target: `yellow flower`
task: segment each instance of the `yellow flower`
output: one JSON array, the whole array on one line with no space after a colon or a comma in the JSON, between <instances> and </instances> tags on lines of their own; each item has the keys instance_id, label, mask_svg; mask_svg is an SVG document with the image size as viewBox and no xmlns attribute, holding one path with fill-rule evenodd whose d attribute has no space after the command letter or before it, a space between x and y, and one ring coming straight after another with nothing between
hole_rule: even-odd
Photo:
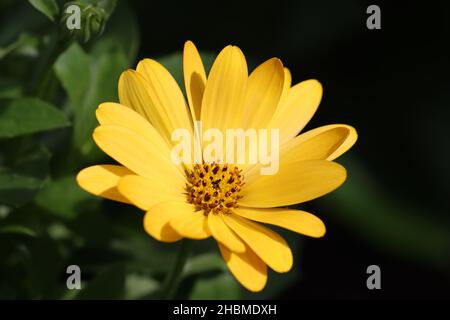
<instances>
[{"instance_id":1,"label":"yellow flower","mask_svg":"<svg viewBox=\"0 0 450 320\"><path fill-rule=\"evenodd\" d=\"M316 80L303 81L291 87L291 75L278 58L273 58L261 64L249 76L244 55L238 47L228 45L218 55L207 78L200 55L191 41L185 43L183 56L184 78L188 104L175 80L165 68L154 60L146 59L140 61L136 69L124 71L119 80L120 104L106 102L97 107L96 115L100 124L92 134L97 146L122 165L98 165L86 168L78 174L77 181L82 188L91 193L109 199L132 204L145 211L144 224L145 231L159 241L174 242L183 238L204 239L212 236L218 243L220 251L230 271L246 289L257 292L263 289L267 281L267 266L279 273L290 271L293 263L292 252L283 237L262 224L274 225L311 237L323 237L326 228L320 219L308 212L285 208L287 206L311 200L328 193L340 186L346 178L346 171L342 166L332 161L350 148L357 139L356 131L348 125L335 124L320 127L298 135L316 111L322 96L322 85ZM195 120L202 120L203 131L209 128L275 128L279 128L280 154L279 171L273 175L261 175L257 165L241 165L210 163L193 165L173 163L170 150L175 145L170 136L175 129L184 128L193 133Z\"/></svg>"}]
</instances>

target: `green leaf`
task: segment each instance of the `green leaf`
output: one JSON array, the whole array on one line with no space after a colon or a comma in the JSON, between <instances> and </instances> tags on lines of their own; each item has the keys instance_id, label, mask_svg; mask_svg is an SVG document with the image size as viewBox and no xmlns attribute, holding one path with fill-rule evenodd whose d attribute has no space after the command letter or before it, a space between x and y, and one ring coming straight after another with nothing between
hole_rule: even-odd
<instances>
[{"instance_id":1,"label":"green leaf","mask_svg":"<svg viewBox=\"0 0 450 320\"><path fill-rule=\"evenodd\" d=\"M55 19L59 12L59 8L56 0L28 0L30 4L40 12L46 16L52 21L55 21Z\"/></svg>"},{"instance_id":2,"label":"green leaf","mask_svg":"<svg viewBox=\"0 0 450 320\"><path fill-rule=\"evenodd\" d=\"M8 225L6 226L0 226L0 234L13 234L24 235L32 237L34 237L37 235L35 231L27 227L19 225Z\"/></svg>"},{"instance_id":3,"label":"green leaf","mask_svg":"<svg viewBox=\"0 0 450 320\"><path fill-rule=\"evenodd\" d=\"M115 239L111 246L115 252L130 257L132 263L128 266L140 273L147 273L153 276L161 276L167 272L167 266L171 265L174 261L176 252L173 250L173 245L159 242L148 236L142 227L142 221L139 217L132 229L127 228L125 231L124 226L117 224L114 225L115 231L121 235L120 239ZM158 259L153 258L158 256Z\"/></svg>"},{"instance_id":4,"label":"green leaf","mask_svg":"<svg viewBox=\"0 0 450 320\"><path fill-rule=\"evenodd\" d=\"M69 122L64 114L54 106L46 102L36 98L18 98L3 106L0 106L0 138L10 138L33 133L69 126Z\"/></svg>"},{"instance_id":5,"label":"green leaf","mask_svg":"<svg viewBox=\"0 0 450 320\"><path fill-rule=\"evenodd\" d=\"M125 282L125 286L126 290L125 299L140 299L145 297L157 291L159 288L160 283L157 281L149 277L136 274L131 274L126 276Z\"/></svg>"},{"instance_id":6,"label":"green leaf","mask_svg":"<svg viewBox=\"0 0 450 320\"><path fill-rule=\"evenodd\" d=\"M193 257L188 260L183 270L183 277L186 277L212 271L227 271L224 260L216 253L204 253L206 254L201 254Z\"/></svg>"},{"instance_id":7,"label":"green leaf","mask_svg":"<svg viewBox=\"0 0 450 320\"><path fill-rule=\"evenodd\" d=\"M76 297L76 299L119 299L124 298L125 288L125 269L122 264L118 264L110 267L104 271L98 276L86 284L85 286L83 285L82 289Z\"/></svg>"},{"instance_id":8,"label":"green leaf","mask_svg":"<svg viewBox=\"0 0 450 320\"><path fill-rule=\"evenodd\" d=\"M88 90L91 79L89 69L91 63L91 59L88 54L84 52L82 48L77 44L73 44L62 54L56 62L54 68L63 86L67 93L72 104L77 108L74 112L81 112L77 110L85 105L85 96L89 93Z\"/></svg>"},{"instance_id":9,"label":"green leaf","mask_svg":"<svg viewBox=\"0 0 450 320\"><path fill-rule=\"evenodd\" d=\"M125 54L112 43L108 45L102 44L102 52L94 51L98 54L90 56L82 50L78 44L74 44L64 53L60 57L54 66L56 73L64 88L68 94L74 115L74 126L73 141L76 149L80 152L83 157L87 157L93 150L97 150L91 137L93 130L97 124L95 116L95 110L100 103L110 101L117 101L117 86L119 75L127 67L127 60Z\"/></svg>"},{"instance_id":10,"label":"green leaf","mask_svg":"<svg viewBox=\"0 0 450 320\"><path fill-rule=\"evenodd\" d=\"M81 189L76 182L75 176L70 175L68 176L62 177L52 181L49 181L35 199L35 203L41 208L45 209L50 213L61 218L68 219L72 219L78 216L82 212L88 209L91 210L95 210L99 203L99 198L96 198Z\"/></svg>"},{"instance_id":11,"label":"green leaf","mask_svg":"<svg viewBox=\"0 0 450 320\"><path fill-rule=\"evenodd\" d=\"M21 83L15 79L3 77L0 76L0 99L14 99L19 97L22 95L23 89Z\"/></svg>"},{"instance_id":12,"label":"green leaf","mask_svg":"<svg viewBox=\"0 0 450 320\"><path fill-rule=\"evenodd\" d=\"M44 147L37 145L33 145L25 147L21 150L16 150L17 154L12 164L8 163L2 164L0 158L0 203L6 204L14 207L18 207L26 203L31 200L42 186L48 174L48 167L50 155Z\"/></svg>"},{"instance_id":13,"label":"green leaf","mask_svg":"<svg viewBox=\"0 0 450 320\"><path fill-rule=\"evenodd\" d=\"M213 277L206 277L197 279L188 298L193 299L207 299L218 300L233 299L237 299L241 298L241 291L240 286L234 278L228 273L223 272Z\"/></svg>"},{"instance_id":14,"label":"green leaf","mask_svg":"<svg viewBox=\"0 0 450 320\"><path fill-rule=\"evenodd\" d=\"M19 37L14 41L5 47L1 47L0 50L0 60L4 58L9 54L16 51L22 50L24 53L32 51L38 44L38 39L34 36L32 36L26 33L21 33Z\"/></svg>"},{"instance_id":15,"label":"green leaf","mask_svg":"<svg viewBox=\"0 0 450 320\"><path fill-rule=\"evenodd\" d=\"M183 270L182 278L184 279L180 291L183 290L189 291L182 296L191 299L240 299L242 291L238 282L232 277L227 268L224 261L216 251L212 253L203 253L190 258L187 262Z\"/></svg>"}]
</instances>

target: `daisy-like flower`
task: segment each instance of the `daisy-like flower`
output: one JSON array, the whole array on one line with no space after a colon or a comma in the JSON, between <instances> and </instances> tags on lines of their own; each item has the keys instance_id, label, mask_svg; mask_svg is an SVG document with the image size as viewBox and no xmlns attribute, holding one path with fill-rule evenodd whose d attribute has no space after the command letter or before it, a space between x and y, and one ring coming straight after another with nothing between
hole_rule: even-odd
<instances>
[{"instance_id":1,"label":"daisy-like flower","mask_svg":"<svg viewBox=\"0 0 450 320\"><path fill-rule=\"evenodd\" d=\"M326 231L322 221L311 213L290 209L285 206L306 202L328 193L339 187L346 178L346 171L342 166L332 161L349 149L357 139L356 131L348 125L336 124L323 126L298 135L314 114L320 102L322 94L321 84L315 80L306 80L291 87L291 75L278 58L273 58L261 64L249 76L244 55L237 46L227 46L219 53L207 77L200 55L192 42L188 41L184 46L183 63L187 103L180 88L167 70L155 60L147 59L140 61L136 69L124 71L119 80L119 103L101 103L96 112L99 123L93 134L96 144L121 165L96 165L83 169L77 176L78 183L85 190L97 196L134 205L146 212L143 221L145 231L160 242L174 242L184 238L205 239L212 236L217 242L222 256L234 277L248 290L256 292L263 289L267 281L268 267L280 274L289 271L293 264L292 252L284 239L265 224L274 225L311 237L322 237ZM258 165L237 165L230 163L175 164L171 157L171 151L175 144L171 137L173 131L182 127L194 135L194 121L202 121L203 130L214 128L221 130L229 128L268 128L279 129L280 156L278 173L271 175L261 175Z\"/></svg>"}]
</instances>

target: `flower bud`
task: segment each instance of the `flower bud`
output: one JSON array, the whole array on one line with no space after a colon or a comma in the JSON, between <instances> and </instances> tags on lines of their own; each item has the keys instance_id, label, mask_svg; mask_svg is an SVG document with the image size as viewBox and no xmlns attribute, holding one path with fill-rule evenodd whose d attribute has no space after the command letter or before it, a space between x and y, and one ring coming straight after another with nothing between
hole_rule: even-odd
<instances>
[{"instance_id":1,"label":"flower bud","mask_svg":"<svg viewBox=\"0 0 450 320\"><path fill-rule=\"evenodd\" d=\"M85 43L99 35L103 32L106 23L107 17L106 11L101 7L98 6L96 1L82 0L74 1L66 3L61 20L61 27L65 30L64 34L68 34L77 40Z\"/></svg>"}]
</instances>

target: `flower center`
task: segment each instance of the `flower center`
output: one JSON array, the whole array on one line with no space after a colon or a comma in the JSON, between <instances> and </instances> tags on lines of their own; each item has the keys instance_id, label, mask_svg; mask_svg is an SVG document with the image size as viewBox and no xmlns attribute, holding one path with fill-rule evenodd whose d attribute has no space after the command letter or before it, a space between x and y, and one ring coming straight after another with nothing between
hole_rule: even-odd
<instances>
[{"instance_id":1,"label":"flower center","mask_svg":"<svg viewBox=\"0 0 450 320\"><path fill-rule=\"evenodd\" d=\"M195 206L197 210L202 210L206 216L211 212L215 214L221 213L226 214L231 213L231 208L238 207L237 201L242 197L239 193L244 183L243 176L238 168L223 164L212 163L212 164L205 163L203 164L195 164L193 170L185 170L188 182L186 185L187 193L187 201Z\"/></svg>"}]
</instances>

